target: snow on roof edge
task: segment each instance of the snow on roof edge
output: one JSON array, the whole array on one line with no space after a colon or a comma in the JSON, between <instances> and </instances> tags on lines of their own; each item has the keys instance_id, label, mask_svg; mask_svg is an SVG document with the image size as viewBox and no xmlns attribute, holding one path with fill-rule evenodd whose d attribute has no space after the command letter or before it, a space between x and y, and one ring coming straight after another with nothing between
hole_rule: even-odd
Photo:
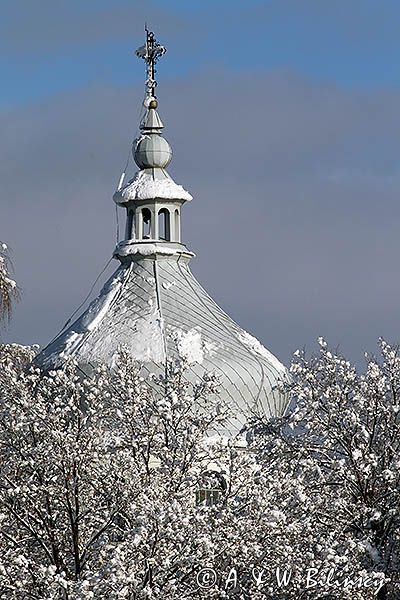
<instances>
[{"instance_id":1,"label":"snow on roof edge","mask_svg":"<svg viewBox=\"0 0 400 600\"><path fill-rule=\"evenodd\" d=\"M133 179L124 187L116 192L113 197L115 202L121 204L125 203L131 200L149 200L157 198L171 200L176 200L191 201L193 198L191 194L173 180L169 175L164 172L166 176L163 178L156 178L151 174L143 170L139 170L135 175Z\"/></svg>"}]
</instances>

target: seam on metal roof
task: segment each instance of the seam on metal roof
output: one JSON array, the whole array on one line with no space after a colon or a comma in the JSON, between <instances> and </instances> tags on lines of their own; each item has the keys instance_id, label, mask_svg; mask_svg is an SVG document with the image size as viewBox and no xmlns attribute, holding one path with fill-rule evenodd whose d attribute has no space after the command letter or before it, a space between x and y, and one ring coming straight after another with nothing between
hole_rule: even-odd
<instances>
[{"instance_id":1,"label":"seam on metal roof","mask_svg":"<svg viewBox=\"0 0 400 600\"><path fill-rule=\"evenodd\" d=\"M167 347L167 343L165 331L165 323L163 315L162 305L159 286L159 278L157 260L153 260L154 265L153 270L154 268L155 287L158 309L160 316L161 324L160 322L161 328L161 332L164 351L164 362L165 376L167 376L167 368L168 360Z\"/></svg>"}]
</instances>

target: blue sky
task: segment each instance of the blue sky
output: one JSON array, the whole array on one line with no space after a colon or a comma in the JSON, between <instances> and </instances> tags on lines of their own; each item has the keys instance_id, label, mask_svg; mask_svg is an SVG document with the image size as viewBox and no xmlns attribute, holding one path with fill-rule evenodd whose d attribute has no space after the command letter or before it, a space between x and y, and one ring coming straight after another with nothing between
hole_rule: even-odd
<instances>
[{"instance_id":1,"label":"blue sky","mask_svg":"<svg viewBox=\"0 0 400 600\"><path fill-rule=\"evenodd\" d=\"M168 50L158 67L160 112L175 156L169 171L195 198L183 211L183 238L197 255L192 264L193 272L227 312L287 364L297 347L313 348L315 339L321 334L355 360L362 361L363 350L375 351L379 335L394 343L400 341L400 280L397 275L400 250L400 35L400 4L397 0L311 0L231 1L39 0L1 0L0 17L0 236L12 249L15 274L23 292L10 327L0 333L4 340L44 344L52 338L79 304L113 251L115 240L115 208L111 198L136 130L143 92L144 65L133 53L143 43L145 19Z\"/></svg>"},{"instance_id":2,"label":"blue sky","mask_svg":"<svg viewBox=\"0 0 400 600\"><path fill-rule=\"evenodd\" d=\"M255 73L273 68L291 69L315 80L332 81L351 87L399 86L400 37L397 32L400 19L400 3L395 0L334 0L328 3L317 0L275 0L260 2L239 0L139 2L133 0L43 1L38 4L24 0L3 0L1 9L0 42L1 55L0 70L3 91L0 102L4 106L27 103L57 93L78 88L90 82L121 84L138 80L143 75L132 57L145 18L162 39L167 38L169 56L163 67L163 76L172 78L189 72L193 73L213 66L234 71L249 70Z\"/></svg>"}]
</instances>

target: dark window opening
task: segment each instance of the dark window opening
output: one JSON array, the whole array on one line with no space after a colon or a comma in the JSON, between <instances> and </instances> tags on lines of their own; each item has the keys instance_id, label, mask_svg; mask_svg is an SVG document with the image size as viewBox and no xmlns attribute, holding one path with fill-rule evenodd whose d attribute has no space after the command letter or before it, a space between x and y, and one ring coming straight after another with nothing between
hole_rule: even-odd
<instances>
[{"instance_id":1,"label":"dark window opening","mask_svg":"<svg viewBox=\"0 0 400 600\"><path fill-rule=\"evenodd\" d=\"M135 236L134 217L134 213L132 209L129 209L128 212L127 216L126 231L126 238L129 239L133 239Z\"/></svg>"},{"instance_id":2,"label":"dark window opening","mask_svg":"<svg viewBox=\"0 0 400 600\"><path fill-rule=\"evenodd\" d=\"M151 212L149 209L145 208L142 211L143 224L142 233L142 239L151 239Z\"/></svg>"},{"instance_id":3,"label":"dark window opening","mask_svg":"<svg viewBox=\"0 0 400 600\"><path fill-rule=\"evenodd\" d=\"M170 241L170 214L167 208L160 209L158 214L159 222L159 238L163 240Z\"/></svg>"},{"instance_id":4,"label":"dark window opening","mask_svg":"<svg viewBox=\"0 0 400 600\"><path fill-rule=\"evenodd\" d=\"M207 506L207 507L224 504L226 496L227 486L225 478L221 473L214 471L208 471L203 473L200 479L198 488L196 491L196 505L201 506Z\"/></svg>"},{"instance_id":5,"label":"dark window opening","mask_svg":"<svg viewBox=\"0 0 400 600\"><path fill-rule=\"evenodd\" d=\"M203 488L205 489L200 489L196 491L196 505L213 506L219 504L221 499L221 489L207 489Z\"/></svg>"}]
</instances>

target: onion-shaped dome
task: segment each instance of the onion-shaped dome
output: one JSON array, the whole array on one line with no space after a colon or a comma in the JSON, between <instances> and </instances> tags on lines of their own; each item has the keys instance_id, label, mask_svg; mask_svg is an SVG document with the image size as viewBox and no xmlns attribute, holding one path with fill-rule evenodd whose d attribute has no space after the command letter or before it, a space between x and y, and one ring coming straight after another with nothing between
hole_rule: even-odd
<instances>
[{"instance_id":1,"label":"onion-shaped dome","mask_svg":"<svg viewBox=\"0 0 400 600\"><path fill-rule=\"evenodd\" d=\"M149 134L144 133L139 139L134 142L133 147L133 156L136 163L140 169L157 168L165 168L170 164L172 157L172 150L167 140L158 134L153 133Z\"/></svg>"}]
</instances>

